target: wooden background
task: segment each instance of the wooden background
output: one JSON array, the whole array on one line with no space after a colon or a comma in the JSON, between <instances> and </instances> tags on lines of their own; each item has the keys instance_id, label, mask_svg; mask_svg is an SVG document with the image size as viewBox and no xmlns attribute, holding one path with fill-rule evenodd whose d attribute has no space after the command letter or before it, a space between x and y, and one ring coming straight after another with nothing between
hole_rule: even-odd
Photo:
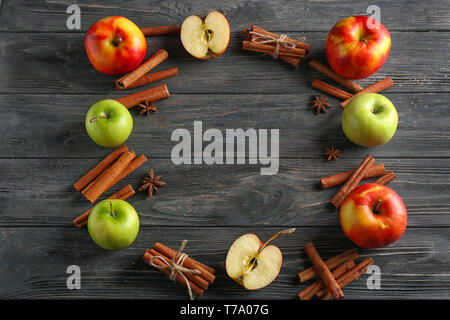
<instances>
[{"instance_id":1,"label":"wooden background","mask_svg":"<svg viewBox=\"0 0 450 320\"><path fill-rule=\"evenodd\" d=\"M343 290L347 299L450 299L450 129L450 76L450 10L447 1L376 1L381 10L381 21L392 34L392 50L383 68L372 77L357 82L364 87L389 75L396 85L383 93L393 102L399 113L399 126L396 136L386 145L371 149L354 146L343 135L340 125L341 111L335 98L329 98L333 106L326 114L314 115L307 104L317 92L310 86L314 77L333 83L304 64L297 69L266 56L241 50L241 29L256 24L271 31L295 37L304 35L313 46L312 57L324 60L324 41L333 24L345 17L365 13L368 5L357 1L143 1L76 1L81 10L81 30L68 30L66 8L75 1L59 0L38 1L2 0L0 7L0 299L104 298L187 299L186 290L143 262L142 254L158 240L176 249L183 239L189 240L186 250L192 257L217 268L217 280L200 299L294 299L306 285L299 283L295 273L311 265L302 248L311 240L325 259L355 246L341 232L337 212L328 202L337 189L321 191L317 181L322 176L356 167L368 152L399 176L390 186L403 198L409 213L408 227L403 237L393 245L377 250L360 250L362 257L373 256L382 273L380 290L367 290L366 274ZM94 145L85 132L84 117L89 107L96 101L128 94L114 90L113 78L96 72L87 59L83 44L84 33L98 19L112 15L123 15L142 27L179 24L189 15L216 8L226 14L232 30L230 45L224 55L210 61L196 61L184 51L177 36L149 38L148 56L160 48L166 49L171 57L155 70L178 66L180 75L165 81L172 97L157 103L159 113L146 117L133 110L134 130L126 144L138 153L145 153L150 161L113 189L132 183L136 188L150 166L169 183L151 200L141 193L128 200L140 213L141 231L133 246L119 252L108 252L96 247L85 230L76 229L70 221L91 206L71 185L112 150ZM192 129L195 120L203 121L203 128L280 129L280 170L276 176L260 176L260 165L174 165L169 157L172 149L171 133L178 128ZM256 233L263 240L286 227L297 227L296 233L275 240L285 255L280 275L270 286L255 292L247 292L227 277L223 265L228 248L237 237L245 233ZM73 263L81 268L81 290L68 290L66 268ZM342 149L343 159L327 162L321 152L332 143Z\"/></svg>"}]
</instances>

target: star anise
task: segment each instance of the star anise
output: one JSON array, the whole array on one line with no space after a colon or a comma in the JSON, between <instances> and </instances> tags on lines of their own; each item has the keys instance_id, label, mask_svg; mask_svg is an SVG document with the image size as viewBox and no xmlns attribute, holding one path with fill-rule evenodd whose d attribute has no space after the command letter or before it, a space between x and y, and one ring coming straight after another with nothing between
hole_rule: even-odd
<instances>
[{"instance_id":1,"label":"star anise","mask_svg":"<svg viewBox=\"0 0 450 320\"><path fill-rule=\"evenodd\" d=\"M310 102L311 106L310 105L309 109L316 109L316 114L319 114L321 111L326 112L328 107L329 109L331 106L328 102L327 104L328 99L320 94L320 95L314 97L314 100Z\"/></svg>"},{"instance_id":2,"label":"star anise","mask_svg":"<svg viewBox=\"0 0 450 320\"><path fill-rule=\"evenodd\" d=\"M327 159L328 161L334 159L334 160L338 160L342 155L338 152L340 152L340 149L335 149L334 146L333 144L329 149L328 146L325 150L324 155L328 157Z\"/></svg>"},{"instance_id":3,"label":"star anise","mask_svg":"<svg viewBox=\"0 0 450 320\"><path fill-rule=\"evenodd\" d=\"M141 108L140 113L141 114L150 115L150 114L152 111L155 112L159 110L155 107L155 101L150 101L145 100L141 104L137 105Z\"/></svg>"},{"instance_id":4,"label":"star anise","mask_svg":"<svg viewBox=\"0 0 450 320\"><path fill-rule=\"evenodd\" d=\"M138 192L145 191L143 190L148 190L148 194L151 199L153 194L155 191L155 193L159 191L157 187L162 187L166 185L166 182L160 181L161 175L159 175L155 177L153 169L150 169L148 174L142 181L142 185L138 190Z\"/></svg>"}]
</instances>

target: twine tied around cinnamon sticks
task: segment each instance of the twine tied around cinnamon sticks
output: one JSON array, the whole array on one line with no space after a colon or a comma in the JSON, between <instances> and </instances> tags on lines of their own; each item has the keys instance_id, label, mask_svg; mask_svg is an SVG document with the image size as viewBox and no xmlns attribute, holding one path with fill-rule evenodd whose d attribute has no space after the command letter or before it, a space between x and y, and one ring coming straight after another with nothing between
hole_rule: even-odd
<instances>
[{"instance_id":1,"label":"twine tied around cinnamon sticks","mask_svg":"<svg viewBox=\"0 0 450 320\"><path fill-rule=\"evenodd\" d=\"M194 300L191 287L187 278L184 273L190 273L200 275L202 271L195 269L190 269L183 266L184 261L188 256L187 254L182 252L187 243L187 240L183 240L179 248L173 257L171 262L167 261L164 256L157 255L153 256L149 259L148 264L160 270L168 270L171 272L168 276L170 280L175 281L178 274L181 275L185 282L190 299L190 300ZM156 259L159 259L166 264L161 266L152 262Z\"/></svg>"},{"instance_id":2,"label":"twine tied around cinnamon sticks","mask_svg":"<svg viewBox=\"0 0 450 320\"><path fill-rule=\"evenodd\" d=\"M281 45L288 49L296 49L296 41L302 41L306 40L306 37L302 37L296 40L287 40L288 38L287 34L282 34L278 37L273 36L249 30L248 33L256 36L251 39L252 42L257 42L261 44L272 44L275 46L274 51L272 55L274 59L278 59L279 51Z\"/></svg>"}]
</instances>

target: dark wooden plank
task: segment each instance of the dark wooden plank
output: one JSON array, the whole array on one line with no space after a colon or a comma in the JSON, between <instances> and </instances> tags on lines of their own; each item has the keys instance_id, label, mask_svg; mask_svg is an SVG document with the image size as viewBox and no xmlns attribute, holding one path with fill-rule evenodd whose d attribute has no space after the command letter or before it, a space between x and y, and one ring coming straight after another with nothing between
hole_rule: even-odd
<instances>
[{"instance_id":1,"label":"dark wooden plank","mask_svg":"<svg viewBox=\"0 0 450 320\"><path fill-rule=\"evenodd\" d=\"M302 249L309 240L316 244L319 253L326 259L355 246L337 228L312 228L298 227L293 234L279 238L274 243L283 251L283 264L279 277L270 285L258 291L246 291L227 276L223 264L229 247L236 238L245 233L254 232L264 241L281 229L277 227L266 228L207 228L143 227L132 247L118 252L107 252L96 246L90 239L87 231L73 228L1 228L0 254L3 260L0 266L0 299L50 299L85 298L108 299L114 298L149 299L188 299L184 287L170 281L159 271L145 264L142 259L145 249L150 248L157 240L176 249L184 238L189 241L184 251L199 261L216 268L216 280L200 299L297 299L297 293L311 283L300 284L296 273L312 265ZM369 276L365 274L344 289L345 299L450 299L448 269L450 254L445 250L450 240L450 235L445 228L409 228L401 239L392 245L382 249L372 250L359 249L361 259L371 255L381 272L381 290L369 290L366 283ZM66 286L67 277L66 270L69 265L79 265L81 272L81 290L68 290Z\"/></svg>"},{"instance_id":2,"label":"dark wooden plank","mask_svg":"<svg viewBox=\"0 0 450 320\"><path fill-rule=\"evenodd\" d=\"M197 1L199 0L166 1L162 4L159 0L148 1L140 0L131 2L116 0L107 2L86 0L76 2L81 11L81 27L84 32L96 21L101 18L112 15L121 15L131 19L140 26L151 26L177 24L181 23L187 16L194 14L203 14L209 9L217 9L225 13L229 19L232 30L238 30L251 24L260 24L270 26L278 30L293 31L328 31L337 21L348 16L366 14L370 3L354 1L336 2L332 0L318 1L259 1L243 0L238 2L231 0ZM4 0L0 9L0 31L7 31L56 32L66 31L67 7L74 2L56 0L46 1ZM438 0L424 1L395 1L383 0L376 3L381 11L381 21L391 30L427 31L432 30L450 30L450 15L447 2Z\"/></svg>"},{"instance_id":3,"label":"dark wooden plank","mask_svg":"<svg viewBox=\"0 0 450 320\"><path fill-rule=\"evenodd\" d=\"M310 97L317 92L310 87L313 77L325 78L305 65L296 70L267 56L242 51L240 29L255 23L275 32L287 32L293 37L305 35L314 48L313 57L324 60L324 40L333 23L347 16L365 13L367 5L358 2L312 1L140 1L78 1L82 14L82 30L69 31L66 27L66 8L73 2L61 0L38 1L4 0L0 2L0 171L0 298L102 298L187 299L185 290L142 262L142 253L157 240L176 248L183 238L190 240L186 252L217 269L218 279L202 299L296 299L298 292L306 286L299 284L295 273L311 265L301 247L308 241L314 242L323 257L330 257L353 246L340 229L337 211L326 202L338 189L320 190L318 177L355 167L366 153L370 152L399 176L390 185L403 197L410 217L405 235L393 245L379 250L361 250L363 256L373 256L382 273L381 290L367 290L367 274L344 290L347 299L448 299L450 283L448 278L450 213L448 201L450 174L448 122L450 17L446 1L381 1L382 21L391 32L394 46L384 67L374 76L359 82L363 87L389 75L397 84L385 93L396 105L400 115L399 131L394 139L383 147L370 149L353 146L342 134L339 123L340 113L336 99L330 99L334 106L324 115L316 116L306 108ZM139 193L129 200L140 214L141 231L137 240L129 249L114 253L101 250L90 240L87 231L75 228L70 221L91 206L71 185L110 151L97 146L88 139L83 126L85 112L94 101L128 94L114 90L111 77L101 75L90 66L83 48L84 33L93 22L108 15L118 14L126 16L142 26L176 24L192 13L205 12L205 8L220 8L228 15L233 32L229 48L222 57L209 61L196 61L184 51L177 36L151 38L149 55L159 48L166 48L171 56L157 70L179 66L180 76L166 80L173 97L157 103L161 111L148 119L134 112L135 128L127 144L138 153L144 152L151 161L119 184L131 183L135 188L151 165L169 183L151 200ZM174 143L169 139L175 128L186 128L191 131L195 120L202 120L204 129L251 128L280 128L280 170L277 176L260 176L260 165L174 165L169 158ZM271 286L257 292L247 292L227 278L223 265L228 247L241 234L254 231L263 241L284 227L298 226L294 234L276 240L284 254L284 264L280 275ZM82 272L82 290L67 290L65 269L72 264L80 265ZM328 162L322 157L323 148L332 143L343 149L344 157L337 162Z\"/></svg>"},{"instance_id":4,"label":"dark wooden plank","mask_svg":"<svg viewBox=\"0 0 450 320\"><path fill-rule=\"evenodd\" d=\"M399 127L395 137L386 145L376 148L359 147L351 143L344 135L341 128L341 110L338 106L338 100L330 98L332 106L325 114L317 115L308 108L308 103L317 92L314 88L303 87L307 93L288 94L284 95L272 94L261 95L251 94L234 95L226 94L217 95L207 94L188 95L184 94L175 94L169 98L158 102L159 112L148 117L140 115L137 110L132 110L134 121L134 129L127 143L131 145L139 152L144 152L155 158L163 158L170 159L172 150L179 141L171 141L172 132L176 129L185 128L193 135L194 121L202 121L203 132L211 128L219 129L225 137L226 129L280 129L279 150L281 158L304 158L321 159L324 148L333 144L342 149L343 157L362 158L368 151L377 157L447 157L450 144L448 129L450 114L447 103L450 99L450 94L393 94L388 91L384 94L395 104L399 114ZM92 142L86 132L84 123L85 115L91 104L101 99L118 97L112 94L102 96L98 95L34 95L3 94L0 101L0 158L103 158L108 151Z\"/></svg>"},{"instance_id":5,"label":"dark wooden plank","mask_svg":"<svg viewBox=\"0 0 450 320\"><path fill-rule=\"evenodd\" d=\"M129 182L138 189L140 181L151 166L168 184L150 200L144 192L133 196L129 201L139 212L143 226L184 226L188 227L209 226L262 226L279 225L288 226L292 224L303 226L339 226L339 213L328 202L339 188L321 190L319 183L320 177L356 167L361 159L341 159L336 163L309 159L281 160L277 176L260 176L260 165L174 165L169 159L153 159L150 155L149 163L140 168L103 196L102 200ZM93 206L71 186L75 181L96 164L96 160L72 159L40 159L34 160L20 159L0 160L0 225L5 226L73 226L72 220ZM398 177L389 184L403 198L409 214L408 226L450 226L450 214L447 195L450 191L449 159L413 159L382 159L387 169L395 171Z\"/></svg>"},{"instance_id":6,"label":"dark wooden plank","mask_svg":"<svg viewBox=\"0 0 450 320\"><path fill-rule=\"evenodd\" d=\"M242 35L237 32L232 34L229 47L223 55L210 61L200 61L188 56L177 36L159 37L150 40L148 56L160 48L168 50L170 57L154 70L161 70L175 66L179 66L179 75L166 81L172 94L187 93L297 93L302 91L305 86L309 86L314 77L323 77L305 63L297 69L282 62L275 61L269 56L252 52L243 51L241 47ZM0 41L0 93L86 93L117 94L113 84L113 77L100 74L91 66L85 53L83 41L84 34L78 33L74 34L70 33L54 34L50 33L36 34L1 33ZM449 72L450 32L427 33L425 37L413 32L392 32L393 45L391 53L384 66L375 75L357 82L364 87L388 76L397 83L389 92L449 92ZM313 45L312 57L325 61L324 52L324 43L327 33L305 33L309 42ZM411 49L411 44L416 43L419 36L422 44ZM302 35L298 33L292 37Z\"/></svg>"}]
</instances>

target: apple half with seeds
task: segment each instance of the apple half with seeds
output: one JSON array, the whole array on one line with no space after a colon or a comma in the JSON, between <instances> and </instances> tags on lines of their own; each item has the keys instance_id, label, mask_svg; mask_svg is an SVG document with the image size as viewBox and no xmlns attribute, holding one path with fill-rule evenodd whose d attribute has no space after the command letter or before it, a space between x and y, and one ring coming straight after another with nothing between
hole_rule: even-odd
<instances>
[{"instance_id":1,"label":"apple half with seeds","mask_svg":"<svg viewBox=\"0 0 450 320\"><path fill-rule=\"evenodd\" d=\"M186 18L182 24L180 34L182 43L187 52L197 59L210 59L221 55L226 49L229 43L230 37L230 26L225 16L220 12L213 10L205 17L203 19L196 15L193 15Z\"/></svg>"},{"instance_id":2,"label":"apple half with seeds","mask_svg":"<svg viewBox=\"0 0 450 320\"><path fill-rule=\"evenodd\" d=\"M287 234L294 232L296 228L292 228L279 232L263 244L255 234L245 234L236 239L229 249L225 263L228 276L248 290L255 290L260 289L268 285L275 280L279 273L282 265L282 254L280 249L276 246L267 244L272 240L280 235Z\"/></svg>"}]
</instances>

